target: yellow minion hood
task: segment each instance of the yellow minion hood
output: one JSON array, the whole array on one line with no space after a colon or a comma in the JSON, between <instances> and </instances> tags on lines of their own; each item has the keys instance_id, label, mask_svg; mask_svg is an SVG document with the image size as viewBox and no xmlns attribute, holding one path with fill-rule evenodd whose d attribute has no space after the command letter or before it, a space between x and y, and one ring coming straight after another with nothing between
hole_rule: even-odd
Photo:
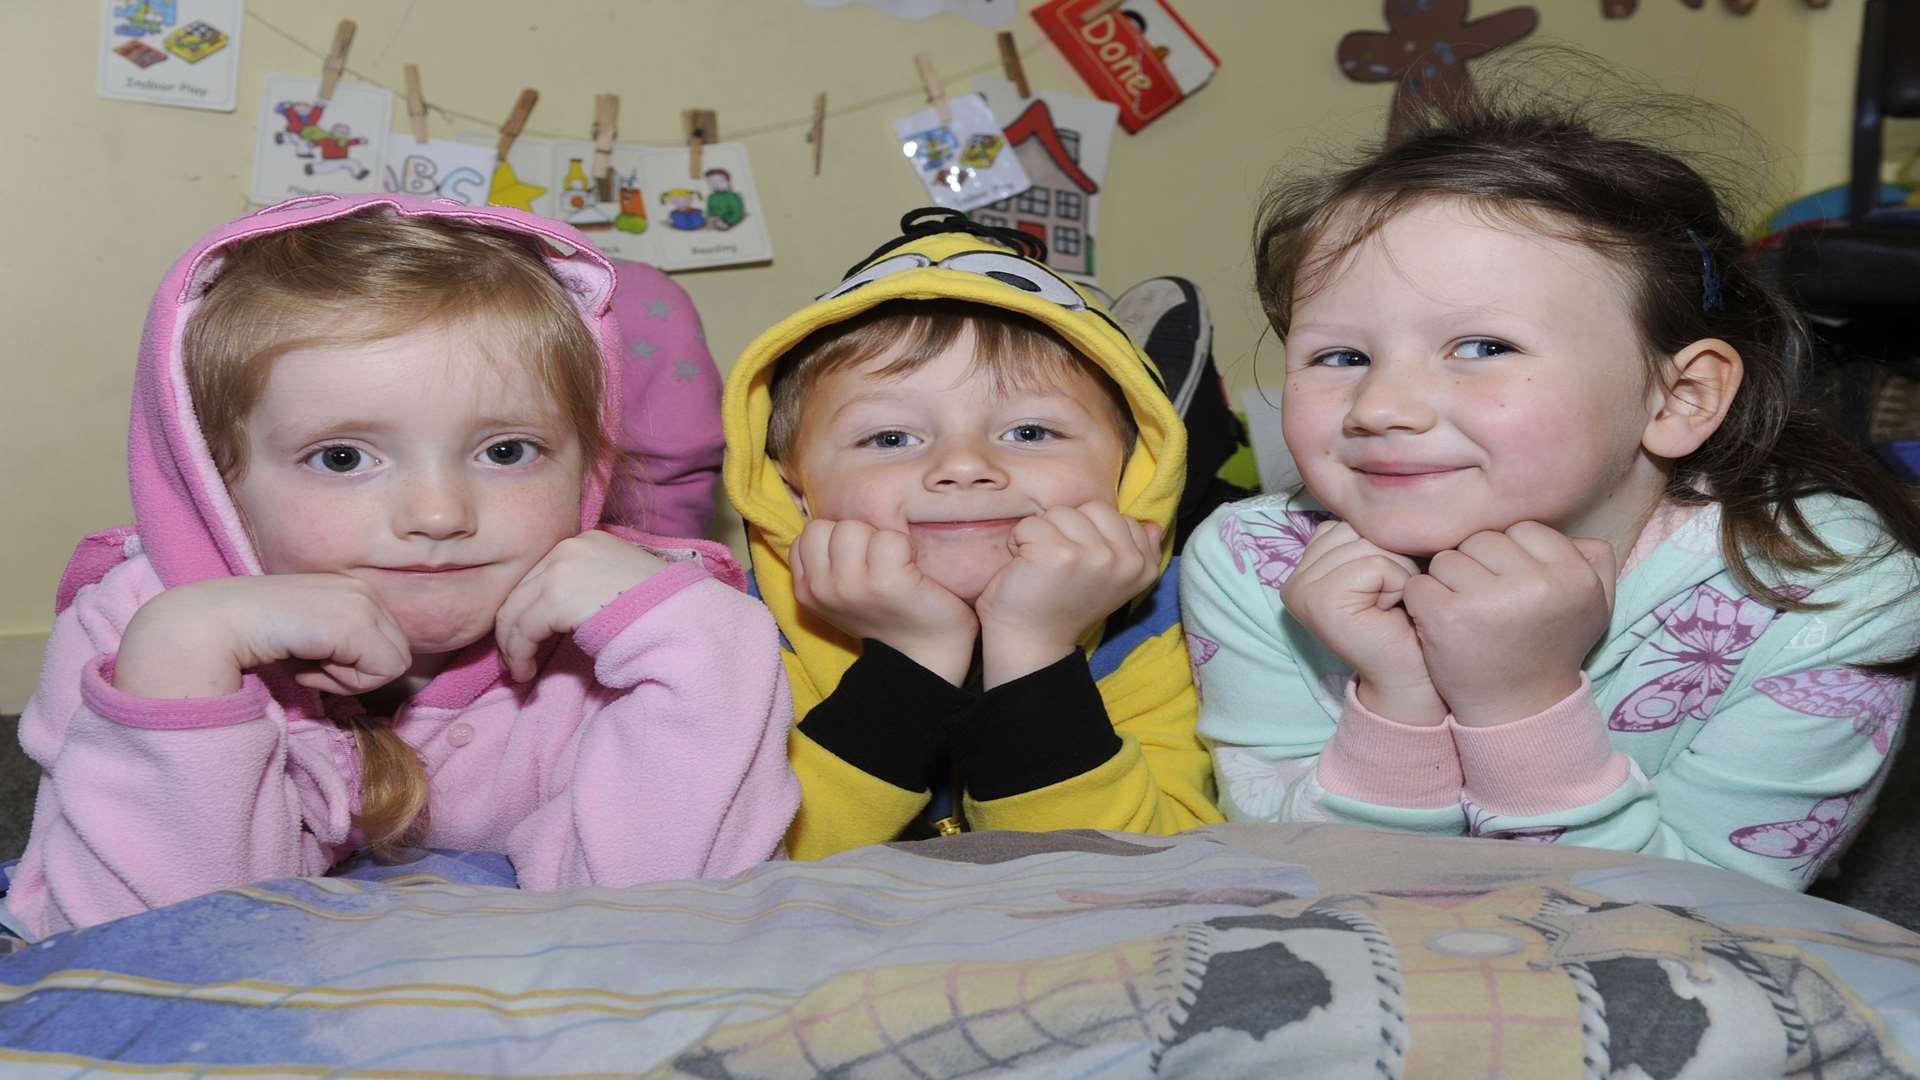
<instances>
[{"instance_id":1,"label":"yellow minion hood","mask_svg":"<svg viewBox=\"0 0 1920 1080\"><path fill-rule=\"evenodd\" d=\"M859 644L796 606L787 553L806 522L765 448L771 407L769 390L777 361L810 334L895 299L965 301L1021 313L1053 329L1121 388L1140 432L1117 489L1119 511L1163 527L1162 570L1171 558L1175 516L1185 474L1186 431L1151 362L1096 300L1036 259L1043 249L1023 232L980 225L950 211L917 210L902 219L903 236L878 249L822 297L762 333L748 346L728 376L722 403L727 452L723 478L729 499L746 523L753 571L761 598L771 609L793 652L786 657L793 684L796 714L802 717L833 689L858 655ZM1081 643L1090 651L1100 642L1098 627Z\"/></svg>"}]
</instances>

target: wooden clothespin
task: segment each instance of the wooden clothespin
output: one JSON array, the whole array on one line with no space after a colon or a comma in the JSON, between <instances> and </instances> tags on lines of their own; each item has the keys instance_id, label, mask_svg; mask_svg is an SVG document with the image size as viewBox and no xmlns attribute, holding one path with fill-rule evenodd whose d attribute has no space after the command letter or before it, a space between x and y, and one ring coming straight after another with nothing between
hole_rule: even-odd
<instances>
[{"instance_id":1,"label":"wooden clothespin","mask_svg":"<svg viewBox=\"0 0 1920 1080\"><path fill-rule=\"evenodd\" d=\"M813 156L813 175L818 176L821 171L824 131L827 103L827 96L824 91L815 95L811 126L806 138L812 144Z\"/></svg>"},{"instance_id":2,"label":"wooden clothespin","mask_svg":"<svg viewBox=\"0 0 1920 1080\"><path fill-rule=\"evenodd\" d=\"M1024 100L1032 96L1014 36L1011 32L1001 31L996 36L1004 76L1015 86L1018 96Z\"/></svg>"},{"instance_id":3,"label":"wooden clothespin","mask_svg":"<svg viewBox=\"0 0 1920 1080\"><path fill-rule=\"evenodd\" d=\"M1101 0L1081 13L1080 18L1083 23L1090 23L1120 7L1125 0Z\"/></svg>"},{"instance_id":4,"label":"wooden clothespin","mask_svg":"<svg viewBox=\"0 0 1920 1080\"><path fill-rule=\"evenodd\" d=\"M713 109L688 109L682 111L683 125L689 151L689 179L700 179L703 174L702 148L705 144L718 142L717 115Z\"/></svg>"},{"instance_id":5,"label":"wooden clothespin","mask_svg":"<svg viewBox=\"0 0 1920 1080\"><path fill-rule=\"evenodd\" d=\"M424 145L430 140L427 123L428 110L424 99L418 65L408 62L404 67L406 90L406 108L413 135L417 144Z\"/></svg>"},{"instance_id":6,"label":"wooden clothespin","mask_svg":"<svg viewBox=\"0 0 1920 1080\"><path fill-rule=\"evenodd\" d=\"M939 119L944 123L951 121L951 110L940 78L928 54L922 53L915 55L914 60L928 100L932 104Z\"/></svg>"},{"instance_id":7,"label":"wooden clothespin","mask_svg":"<svg viewBox=\"0 0 1920 1080\"><path fill-rule=\"evenodd\" d=\"M611 155L616 140L619 105L619 96L612 94L598 94L595 99L595 113L592 128L594 151L591 170L598 200L602 202L615 201Z\"/></svg>"},{"instance_id":8,"label":"wooden clothespin","mask_svg":"<svg viewBox=\"0 0 1920 1080\"><path fill-rule=\"evenodd\" d=\"M348 54L356 31L355 21L342 19L338 25L329 51L324 62L318 96L319 101L330 101L345 68Z\"/></svg>"},{"instance_id":9,"label":"wooden clothespin","mask_svg":"<svg viewBox=\"0 0 1920 1080\"><path fill-rule=\"evenodd\" d=\"M538 93L533 87L522 90L509 117L499 130L499 139L496 151L496 161L505 162L513 144L521 132L530 114L538 100Z\"/></svg>"}]
</instances>

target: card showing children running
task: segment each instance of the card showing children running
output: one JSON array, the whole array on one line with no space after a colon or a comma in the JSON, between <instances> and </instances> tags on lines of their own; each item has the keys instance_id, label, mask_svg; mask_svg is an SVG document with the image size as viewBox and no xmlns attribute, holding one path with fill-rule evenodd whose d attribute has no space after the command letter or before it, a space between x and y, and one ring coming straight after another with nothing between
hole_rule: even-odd
<instances>
[{"instance_id":1,"label":"card showing children running","mask_svg":"<svg viewBox=\"0 0 1920 1080\"><path fill-rule=\"evenodd\" d=\"M155 104L231 112L235 107L242 21L242 0L103 0L102 43L98 55L97 92L101 97Z\"/></svg>"},{"instance_id":2,"label":"card showing children running","mask_svg":"<svg viewBox=\"0 0 1920 1080\"><path fill-rule=\"evenodd\" d=\"M275 73L266 78L249 199L267 205L300 195L373 193L382 190L394 97L388 90L341 82L330 100L318 99L319 79Z\"/></svg>"}]
</instances>

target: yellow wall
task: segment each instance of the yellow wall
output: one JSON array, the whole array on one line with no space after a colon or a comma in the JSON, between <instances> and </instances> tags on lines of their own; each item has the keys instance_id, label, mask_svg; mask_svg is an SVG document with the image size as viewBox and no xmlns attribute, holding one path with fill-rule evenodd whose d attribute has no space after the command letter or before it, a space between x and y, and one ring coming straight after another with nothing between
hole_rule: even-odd
<instances>
[{"instance_id":1,"label":"yellow wall","mask_svg":"<svg viewBox=\"0 0 1920 1080\"><path fill-rule=\"evenodd\" d=\"M767 267L681 275L704 315L715 354L724 367L753 334L832 282L844 267L891 233L899 213L923 200L888 140L890 120L918 104L911 54L927 51L956 92L973 73L997 69L991 33L955 16L903 23L860 6L819 11L798 0L567 0L534 5L486 0L248 0L238 111L224 114L98 100L93 91L100 8L77 0L14 0L0 5L0 38L14 43L0 77L9 110L10 185L22 198L7 219L0 311L8 346L0 383L0 429L12 461L0 473L5 530L0 559L0 711L17 710L31 688L59 569L81 534L128 520L122 459L132 355L152 286L174 257L210 226L243 212L261 81L270 72L314 73L339 17L360 24L350 66L355 76L400 88L404 62L420 63L431 102L497 123L523 85L542 91L529 134L585 136L595 92L619 92L623 140L672 143L684 105L717 109L723 138L746 137L779 259ZM1373 131L1389 90L1342 79L1332 53L1346 30L1379 25L1378 0L1180 0L1182 11L1225 61L1211 85L1138 136L1117 138L1099 236L1105 284L1115 289L1153 274L1181 273L1201 283L1216 313L1218 361L1232 385L1250 383L1261 320L1249 293L1249 211L1268 171L1286 153ZM1542 37L1563 40L1735 108L1779 149L1759 166L1783 195L1843 177L1859 0L1814 13L1794 0L1764 0L1750 17L1650 0L1628 21L1603 21L1598 0L1538 0ZM1038 86L1084 89L1024 14L1014 26ZM814 178L801 132L817 90L831 103L824 175ZM435 135L488 126L433 117ZM1279 353L1269 340L1259 359L1267 385Z\"/></svg>"}]
</instances>

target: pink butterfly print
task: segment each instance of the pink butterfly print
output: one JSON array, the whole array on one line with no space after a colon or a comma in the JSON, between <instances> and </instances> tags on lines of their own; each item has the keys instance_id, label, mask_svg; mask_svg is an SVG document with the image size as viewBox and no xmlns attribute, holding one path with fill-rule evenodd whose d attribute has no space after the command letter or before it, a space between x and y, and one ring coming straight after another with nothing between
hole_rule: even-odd
<instances>
[{"instance_id":1,"label":"pink butterfly print","mask_svg":"<svg viewBox=\"0 0 1920 1080\"><path fill-rule=\"evenodd\" d=\"M1807 715L1850 720L1855 733L1871 736L1874 747L1881 755L1887 753L1901 719L1900 707L1905 681L1896 677L1875 675L1849 667L1817 669L1757 680L1754 687L1781 705Z\"/></svg>"},{"instance_id":2,"label":"pink butterfly print","mask_svg":"<svg viewBox=\"0 0 1920 1080\"><path fill-rule=\"evenodd\" d=\"M1747 852L1769 858L1784 859L1806 856L1794 869L1798 872L1820 867L1845 834L1844 824L1856 792L1819 800L1803 819L1754 825L1740 828L1729 834L1729 842Z\"/></svg>"},{"instance_id":3,"label":"pink butterfly print","mask_svg":"<svg viewBox=\"0 0 1920 1080\"><path fill-rule=\"evenodd\" d=\"M1744 653L1780 613L1752 597L1730 598L1711 585L1701 585L1684 599L1659 606L1654 614L1666 636L1679 647L1653 643L1665 657L1647 661L1642 666L1661 664L1672 666L1625 697L1609 719L1610 730L1640 732L1664 729L1688 719L1706 719L1726 690Z\"/></svg>"},{"instance_id":4,"label":"pink butterfly print","mask_svg":"<svg viewBox=\"0 0 1920 1080\"><path fill-rule=\"evenodd\" d=\"M1220 648L1218 642L1196 632L1188 631L1185 636L1191 664L1196 669L1203 666L1217 654Z\"/></svg>"},{"instance_id":5,"label":"pink butterfly print","mask_svg":"<svg viewBox=\"0 0 1920 1080\"><path fill-rule=\"evenodd\" d=\"M1189 631L1184 634L1189 656L1191 669L1197 675L1198 669L1205 665L1219 650L1220 646L1216 641L1195 632ZM1197 697L1204 701L1204 688L1196 677L1195 688Z\"/></svg>"},{"instance_id":6,"label":"pink butterfly print","mask_svg":"<svg viewBox=\"0 0 1920 1080\"><path fill-rule=\"evenodd\" d=\"M1285 511L1278 516L1265 512L1256 514L1228 516L1221 524L1220 535L1233 558L1236 570L1244 573L1251 569L1262 584L1278 590L1297 566L1315 527L1333 517L1325 512Z\"/></svg>"}]
</instances>

